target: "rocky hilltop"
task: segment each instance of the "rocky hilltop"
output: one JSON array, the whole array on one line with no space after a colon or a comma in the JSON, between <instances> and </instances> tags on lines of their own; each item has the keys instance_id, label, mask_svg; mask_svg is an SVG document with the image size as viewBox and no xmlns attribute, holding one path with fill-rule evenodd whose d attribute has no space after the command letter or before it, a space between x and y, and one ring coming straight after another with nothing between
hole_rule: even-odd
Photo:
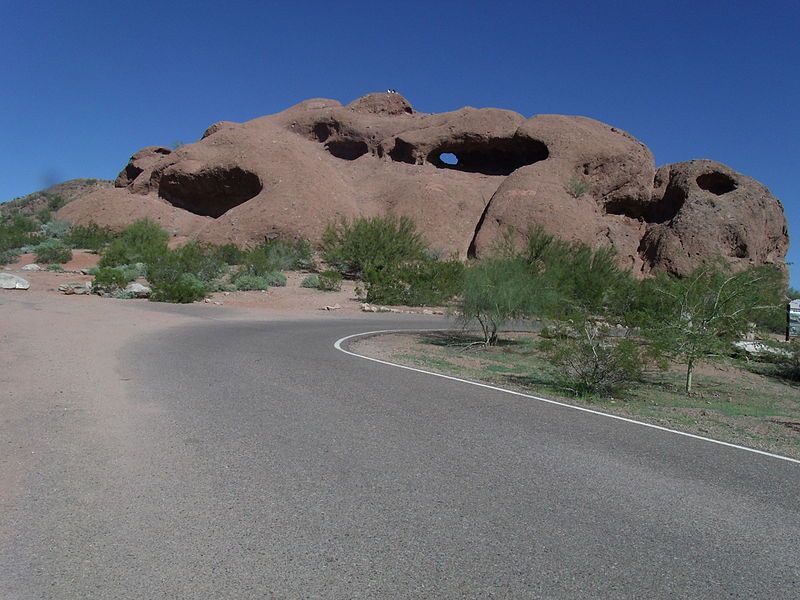
<instances>
[{"instance_id":1,"label":"rocky hilltop","mask_svg":"<svg viewBox=\"0 0 800 600\"><path fill-rule=\"evenodd\" d=\"M316 242L331 219L388 214L412 216L433 248L462 257L483 255L510 228L520 243L533 223L562 238L615 247L621 261L639 275L661 270L684 275L705 258L720 254L735 267L769 263L783 264L789 240L782 205L762 184L717 162L702 159L656 167L650 150L626 131L579 116L541 115L529 118L508 110L466 108L442 114L417 113L406 99L395 93L374 93L345 105L330 99L309 99L280 113L241 123L222 121L209 126L198 142L176 148L148 147L134 153L110 189L98 189L60 209L58 216L78 223L96 222L118 228L140 217L151 217L177 234L215 243L253 244L272 237L303 237Z\"/></svg>"}]
</instances>

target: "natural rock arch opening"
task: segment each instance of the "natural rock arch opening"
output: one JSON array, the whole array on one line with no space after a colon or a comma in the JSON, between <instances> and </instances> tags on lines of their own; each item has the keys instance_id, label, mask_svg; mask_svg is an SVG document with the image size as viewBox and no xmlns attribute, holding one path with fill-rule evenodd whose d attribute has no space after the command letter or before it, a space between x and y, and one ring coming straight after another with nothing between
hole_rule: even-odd
<instances>
[{"instance_id":1,"label":"natural rock arch opening","mask_svg":"<svg viewBox=\"0 0 800 600\"><path fill-rule=\"evenodd\" d=\"M697 177L696 181L699 187L716 195L722 195L730 192L736 189L737 185L734 179L728 175L720 172L710 172Z\"/></svg>"},{"instance_id":2,"label":"natural rock arch opening","mask_svg":"<svg viewBox=\"0 0 800 600\"><path fill-rule=\"evenodd\" d=\"M491 175L507 176L519 168L547 159L550 155L547 146L541 141L520 137L511 138L495 138L487 140L477 140L465 139L444 143L430 152L426 158L427 162L439 168Z\"/></svg>"},{"instance_id":3,"label":"natural rock arch opening","mask_svg":"<svg viewBox=\"0 0 800 600\"><path fill-rule=\"evenodd\" d=\"M325 145L326 150L332 155L343 160L355 160L361 156L369 152L369 146L364 142L359 140L345 139L327 141Z\"/></svg>"},{"instance_id":4,"label":"natural rock arch opening","mask_svg":"<svg viewBox=\"0 0 800 600\"><path fill-rule=\"evenodd\" d=\"M233 208L249 200L259 194L263 187L259 178L256 174L238 167L230 168L213 168L194 173L187 173L179 171L165 173L161 178L158 190L159 196L176 206L198 215L218 218Z\"/></svg>"}]
</instances>

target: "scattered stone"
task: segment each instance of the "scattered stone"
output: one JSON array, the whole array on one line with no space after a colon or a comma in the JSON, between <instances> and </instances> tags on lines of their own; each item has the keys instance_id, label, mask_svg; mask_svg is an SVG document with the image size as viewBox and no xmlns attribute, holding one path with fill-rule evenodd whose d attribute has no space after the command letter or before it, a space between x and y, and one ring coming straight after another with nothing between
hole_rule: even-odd
<instances>
[{"instance_id":1,"label":"scattered stone","mask_svg":"<svg viewBox=\"0 0 800 600\"><path fill-rule=\"evenodd\" d=\"M148 298L151 293L151 288L142 284L134 282L127 285L123 292L131 294L136 298Z\"/></svg>"},{"instance_id":2,"label":"scattered stone","mask_svg":"<svg viewBox=\"0 0 800 600\"><path fill-rule=\"evenodd\" d=\"M27 264L22 267L21 270L26 271L41 271L45 270L42 267L35 263L30 263L32 264Z\"/></svg>"},{"instance_id":3,"label":"scattered stone","mask_svg":"<svg viewBox=\"0 0 800 600\"><path fill-rule=\"evenodd\" d=\"M84 283L76 282L68 282L58 286L58 291L59 291L66 295L84 295L92 293L92 284L89 282Z\"/></svg>"},{"instance_id":4,"label":"scattered stone","mask_svg":"<svg viewBox=\"0 0 800 600\"><path fill-rule=\"evenodd\" d=\"M225 291L224 293L223 291L223 296L230 296L231 292Z\"/></svg>"},{"instance_id":5,"label":"scattered stone","mask_svg":"<svg viewBox=\"0 0 800 600\"><path fill-rule=\"evenodd\" d=\"M20 277L7 273L0 273L0 289L15 289L26 290L30 288L30 285L28 281Z\"/></svg>"},{"instance_id":6,"label":"scattered stone","mask_svg":"<svg viewBox=\"0 0 800 600\"><path fill-rule=\"evenodd\" d=\"M324 306L321 310L332 311L341 309L341 306L337 303L338 304Z\"/></svg>"}]
</instances>

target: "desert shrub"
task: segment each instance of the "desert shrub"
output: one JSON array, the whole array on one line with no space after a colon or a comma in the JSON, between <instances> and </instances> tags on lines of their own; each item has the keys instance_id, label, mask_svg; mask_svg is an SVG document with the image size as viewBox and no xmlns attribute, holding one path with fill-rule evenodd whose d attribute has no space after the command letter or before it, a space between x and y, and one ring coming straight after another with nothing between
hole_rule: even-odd
<instances>
[{"instance_id":1,"label":"desert shrub","mask_svg":"<svg viewBox=\"0 0 800 600\"><path fill-rule=\"evenodd\" d=\"M86 226L72 226L63 238L65 244L75 249L84 249L97 252L111 242L114 237L113 231L108 228L100 226L93 222Z\"/></svg>"},{"instance_id":2,"label":"desert shrub","mask_svg":"<svg viewBox=\"0 0 800 600\"><path fill-rule=\"evenodd\" d=\"M0 251L0 265L4 265L12 263L16 261L20 253L19 251L11 249L13 250L4 250Z\"/></svg>"},{"instance_id":3,"label":"desert shrub","mask_svg":"<svg viewBox=\"0 0 800 600\"><path fill-rule=\"evenodd\" d=\"M55 239L51 239L39 244L36 248L36 252L35 261L46 264L53 263L64 263L72 260L72 251L60 241Z\"/></svg>"},{"instance_id":4,"label":"desert shrub","mask_svg":"<svg viewBox=\"0 0 800 600\"><path fill-rule=\"evenodd\" d=\"M125 229L118 238L114 239L103 253L99 265L110 267L137 263L141 262L147 264L155 261L167 253L168 234L157 224L149 220L145 219L137 221Z\"/></svg>"},{"instance_id":5,"label":"desert shrub","mask_svg":"<svg viewBox=\"0 0 800 600\"><path fill-rule=\"evenodd\" d=\"M66 204L66 200L62 196L55 194L45 194L47 201L47 208L53 212L57 211L61 208Z\"/></svg>"},{"instance_id":6,"label":"desert shrub","mask_svg":"<svg viewBox=\"0 0 800 600\"><path fill-rule=\"evenodd\" d=\"M97 270L93 282L94 286L110 289L123 288L136 277L130 277L131 273L124 268L120 267L102 267Z\"/></svg>"},{"instance_id":7,"label":"desert shrub","mask_svg":"<svg viewBox=\"0 0 800 600\"><path fill-rule=\"evenodd\" d=\"M266 273L263 275L256 275L244 274L236 278L234 283L237 290L243 291L252 290L266 290L269 286L278 287L282 287L286 285L286 278L282 273L275 271L276 272Z\"/></svg>"},{"instance_id":8,"label":"desert shrub","mask_svg":"<svg viewBox=\"0 0 800 600\"><path fill-rule=\"evenodd\" d=\"M174 278L160 278L150 282L152 291L149 300L157 302L184 303L189 303L203 299L207 293L207 285L193 274L192 273L176 273Z\"/></svg>"},{"instance_id":9,"label":"desert shrub","mask_svg":"<svg viewBox=\"0 0 800 600\"><path fill-rule=\"evenodd\" d=\"M303 240L291 243L280 240L269 240L251 249L244 255L239 272L240 275L249 275L262 276L276 271L304 269L313 268L313 255L310 244Z\"/></svg>"},{"instance_id":10,"label":"desert shrub","mask_svg":"<svg viewBox=\"0 0 800 600\"><path fill-rule=\"evenodd\" d=\"M572 176L565 187L568 193L575 198L579 198L590 190L590 186L589 182L582 178L576 176Z\"/></svg>"},{"instance_id":11,"label":"desert shrub","mask_svg":"<svg viewBox=\"0 0 800 600\"><path fill-rule=\"evenodd\" d=\"M342 280L342 276L338 271L328 270L318 274L311 274L304 278L301 283L301 287L317 289L324 291L339 291L341 288Z\"/></svg>"},{"instance_id":12,"label":"desert shrub","mask_svg":"<svg viewBox=\"0 0 800 600\"><path fill-rule=\"evenodd\" d=\"M0 252L22 248L35 242L35 232L39 229L37 224L34 220L17 213L11 216L0 219Z\"/></svg>"},{"instance_id":13,"label":"desert shrub","mask_svg":"<svg viewBox=\"0 0 800 600\"><path fill-rule=\"evenodd\" d=\"M619 317L625 314L632 300L636 284L628 271L619 267L614 250L610 248L593 248L581 243L563 241L547 233L539 226L529 229L527 245L522 255L532 274L539 277L548 288L557 291L558 302L546 307L547 316L563 319L574 318L584 318L589 315L612 317Z\"/></svg>"},{"instance_id":14,"label":"desert shrub","mask_svg":"<svg viewBox=\"0 0 800 600\"><path fill-rule=\"evenodd\" d=\"M246 251L231 243L214 247L214 255L221 261L228 265L238 265L242 263L246 255Z\"/></svg>"},{"instance_id":15,"label":"desert shrub","mask_svg":"<svg viewBox=\"0 0 800 600\"><path fill-rule=\"evenodd\" d=\"M71 224L67 221L61 220L48 220L40 227L40 235L44 237L55 238L63 238L69 230Z\"/></svg>"},{"instance_id":16,"label":"desert shrub","mask_svg":"<svg viewBox=\"0 0 800 600\"><path fill-rule=\"evenodd\" d=\"M310 274L302 280L300 286L304 288L317 289L319 288L319 274Z\"/></svg>"},{"instance_id":17,"label":"desert shrub","mask_svg":"<svg viewBox=\"0 0 800 600\"><path fill-rule=\"evenodd\" d=\"M378 271L390 266L424 259L426 254L426 246L413 221L407 217L385 217L359 218L349 222L344 219L336 223L329 224L322 236L323 256L326 262L339 272L352 277L358 277L370 270Z\"/></svg>"},{"instance_id":18,"label":"desert shrub","mask_svg":"<svg viewBox=\"0 0 800 600\"><path fill-rule=\"evenodd\" d=\"M168 256L174 260L183 272L187 272L192 274L202 281L207 283L212 281L219 277L226 271L227 267L226 263L217 256L213 247L203 246L195 242L190 242L168 253Z\"/></svg>"},{"instance_id":19,"label":"desert shrub","mask_svg":"<svg viewBox=\"0 0 800 600\"><path fill-rule=\"evenodd\" d=\"M53 272L63 272L64 270L61 264L55 263L48 265L47 270Z\"/></svg>"},{"instance_id":20,"label":"desert shrub","mask_svg":"<svg viewBox=\"0 0 800 600\"><path fill-rule=\"evenodd\" d=\"M36 212L36 219L41 223L46 223L51 220L52 216L52 212L47 208L43 208Z\"/></svg>"},{"instance_id":21,"label":"desert shrub","mask_svg":"<svg viewBox=\"0 0 800 600\"><path fill-rule=\"evenodd\" d=\"M325 291L337 291L341 290L342 280L342 276L338 271L332 270L327 270L320 273L319 276L318 289Z\"/></svg>"},{"instance_id":22,"label":"desert shrub","mask_svg":"<svg viewBox=\"0 0 800 600\"><path fill-rule=\"evenodd\" d=\"M447 302L461 292L465 267L461 262L454 260L448 261L422 260L415 262L387 266L382 269L370 268L364 274L367 301L376 303L415 306L438 306Z\"/></svg>"},{"instance_id":23,"label":"desert shrub","mask_svg":"<svg viewBox=\"0 0 800 600\"><path fill-rule=\"evenodd\" d=\"M551 364L556 367L556 378L562 386L578 396L609 395L618 392L634 382L640 380L648 358L641 346L632 340L614 338L607 324L584 320L570 327L562 328L559 335L541 341L539 346Z\"/></svg>"},{"instance_id":24,"label":"desert shrub","mask_svg":"<svg viewBox=\"0 0 800 600\"><path fill-rule=\"evenodd\" d=\"M147 278L151 285L156 301L169 302L190 302L204 297L216 279L225 272L225 264L215 256L212 249L191 242L175 250L165 250L151 258L146 264Z\"/></svg>"},{"instance_id":25,"label":"desert shrub","mask_svg":"<svg viewBox=\"0 0 800 600\"><path fill-rule=\"evenodd\" d=\"M794 381L800 381L800 339L795 337L786 349L785 353L781 353L776 361L775 368L775 373L780 377Z\"/></svg>"}]
</instances>

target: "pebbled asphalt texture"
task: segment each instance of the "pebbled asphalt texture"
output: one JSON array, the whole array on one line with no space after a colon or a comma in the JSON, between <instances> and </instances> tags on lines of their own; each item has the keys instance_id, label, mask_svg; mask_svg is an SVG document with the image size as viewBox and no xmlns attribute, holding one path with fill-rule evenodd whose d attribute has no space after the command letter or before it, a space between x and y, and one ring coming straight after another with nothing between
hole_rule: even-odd
<instances>
[{"instance_id":1,"label":"pebbled asphalt texture","mask_svg":"<svg viewBox=\"0 0 800 600\"><path fill-rule=\"evenodd\" d=\"M0 580L8 599L315 598L800 598L800 465L355 358L332 348L339 337L372 329L435 326L437 321L372 317L280 322L198 322L138 338L117 356L126 399L107 424L83 418L46 432L63 450L24 479L23 493L7 511Z\"/></svg>"}]
</instances>

